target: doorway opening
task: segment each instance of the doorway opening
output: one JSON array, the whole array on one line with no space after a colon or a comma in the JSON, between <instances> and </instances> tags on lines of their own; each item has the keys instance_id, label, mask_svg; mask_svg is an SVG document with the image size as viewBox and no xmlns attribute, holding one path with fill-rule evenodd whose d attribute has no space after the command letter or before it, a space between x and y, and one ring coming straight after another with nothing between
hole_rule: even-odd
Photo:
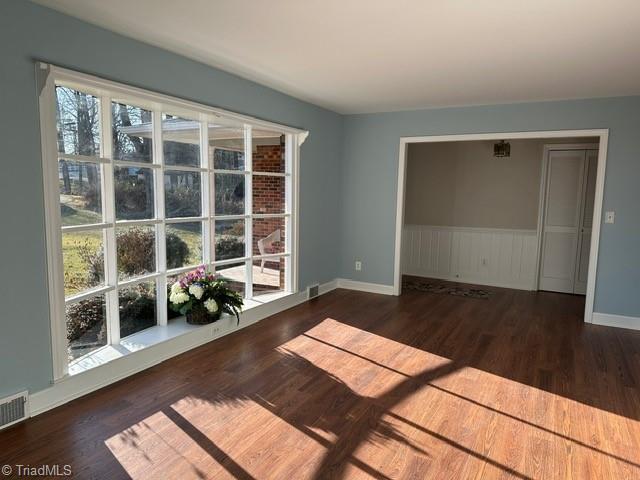
<instances>
[{"instance_id":1,"label":"doorway opening","mask_svg":"<svg viewBox=\"0 0 640 480\"><path fill-rule=\"evenodd\" d=\"M585 295L585 322L592 322L598 248L602 210L608 130L576 130L411 137L401 137L399 156L394 289L396 296L401 293L403 274L469 283L527 290L544 290Z\"/></svg>"}]
</instances>

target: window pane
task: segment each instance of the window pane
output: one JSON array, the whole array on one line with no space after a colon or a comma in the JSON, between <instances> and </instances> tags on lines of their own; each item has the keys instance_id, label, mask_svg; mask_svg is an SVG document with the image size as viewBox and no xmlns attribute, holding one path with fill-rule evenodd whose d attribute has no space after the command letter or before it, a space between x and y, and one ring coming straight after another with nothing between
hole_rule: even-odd
<instances>
[{"instance_id":1,"label":"window pane","mask_svg":"<svg viewBox=\"0 0 640 480\"><path fill-rule=\"evenodd\" d=\"M170 218L181 217L195 217L200 216L202 211L201 188L201 174L196 172L174 171L165 171L164 179L165 193L165 209L166 217Z\"/></svg>"},{"instance_id":2,"label":"window pane","mask_svg":"<svg viewBox=\"0 0 640 480\"><path fill-rule=\"evenodd\" d=\"M57 132L58 152L68 154L94 156L100 156L100 124L99 101L97 97L74 90L66 87L56 86Z\"/></svg>"},{"instance_id":3,"label":"window pane","mask_svg":"<svg viewBox=\"0 0 640 480\"><path fill-rule=\"evenodd\" d=\"M112 127L113 149L113 158L117 160L152 163L152 112L141 108L114 102L112 104Z\"/></svg>"},{"instance_id":4,"label":"window pane","mask_svg":"<svg viewBox=\"0 0 640 480\"><path fill-rule=\"evenodd\" d=\"M231 150L224 148L216 148L213 155L214 165L214 169L227 170L244 170L244 152Z\"/></svg>"},{"instance_id":5,"label":"window pane","mask_svg":"<svg viewBox=\"0 0 640 480\"><path fill-rule=\"evenodd\" d=\"M246 265L245 261L240 263L236 263L224 265L219 265L215 266L215 273L220 276L221 279L225 280L231 289L239 293L244 297L245 293L246 277Z\"/></svg>"},{"instance_id":6,"label":"window pane","mask_svg":"<svg viewBox=\"0 0 640 480\"><path fill-rule=\"evenodd\" d=\"M157 324L156 299L156 282L146 282L123 288L118 291L120 322L120 337L124 338L128 336Z\"/></svg>"},{"instance_id":7,"label":"window pane","mask_svg":"<svg viewBox=\"0 0 640 480\"><path fill-rule=\"evenodd\" d=\"M166 230L166 245L167 267L169 269L179 268L191 265L196 266L202 264L202 222L188 222L184 223L168 224Z\"/></svg>"},{"instance_id":8,"label":"window pane","mask_svg":"<svg viewBox=\"0 0 640 480\"><path fill-rule=\"evenodd\" d=\"M177 165L200 166L200 123L192 120L188 120L175 116L163 113L162 130L164 162L167 165Z\"/></svg>"},{"instance_id":9,"label":"window pane","mask_svg":"<svg viewBox=\"0 0 640 480\"><path fill-rule=\"evenodd\" d=\"M239 220L224 220L215 222L215 261L242 257L245 257L245 239L244 235L245 223L244 219Z\"/></svg>"},{"instance_id":10,"label":"window pane","mask_svg":"<svg viewBox=\"0 0 640 480\"><path fill-rule=\"evenodd\" d=\"M252 169L256 172L264 172L285 173L285 136L278 132L269 131L258 129L253 129L252 134L253 151L252 156Z\"/></svg>"},{"instance_id":11,"label":"window pane","mask_svg":"<svg viewBox=\"0 0 640 480\"><path fill-rule=\"evenodd\" d=\"M281 291L285 290L285 271L286 257L277 257L261 260L253 260L253 292L254 296Z\"/></svg>"},{"instance_id":12,"label":"window pane","mask_svg":"<svg viewBox=\"0 0 640 480\"><path fill-rule=\"evenodd\" d=\"M68 358L70 362L75 359L107 344L106 311L105 295L99 295L86 300L66 306L66 320L68 347Z\"/></svg>"},{"instance_id":13,"label":"window pane","mask_svg":"<svg viewBox=\"0 0 640 480\"><path fill-rule=\"evenodd\" d=\"M119 227L116 231L117 260L118 278L124 280L154 272L156 271L156 257L155 228L148 226L136 226L134 227Z\"/></svg>"},{"instance_id":14,"label":"window pane","mask_svg":"<svg viewBox=\"0 0 640 480\"><path fill-rule=\"evenodd\" d=\"M209 124L209 136L210 154L213 158L214 169L231 170L245 170L244 147L244 129L240 128L235 128L213 124Z\"/></svg>"},{"instance_id":15,"label":"window pane","mask_svg":"<svg viewBox=\"0 0 640 480\"><path fill-rule=\"evenodd\" d=\"M253 255L262 255L278 253L285 253L285 217L279 218L269 218L253 219Z\"/></svg>"},{"instance_id":16,"label":"window pane","mask_svg":"<svg viewBox=\"0 0 640 480\"><path fill-rule=\"evenodd\" d=\"M116 220L146 219L150 219L154 218L154 197L153 174L151 168L127 167L114 167L114 174L115 199L116 209Z\"/></svg>"},{"instance_id":17,"label":"window pane","mask_svg":"<svg viewBox=\"0 0 640 480\"><path fill-rule=\"evenodd\" d=\"M243 174L227 174L215 173L215 215L236 215L245 213L244 201L245 195L245 178Z\"/></svg>"},{"instance_id":18,"label":"window pane","mask_svg":"<svg viewBox=\"0 0 640 480\"><path fill-rule=\"evenodd\" d=\"M59 163L59 182L62 226L98 223L102 222L102 206L100 172L100 166L96 164L72 161L61 159Z\"/></svg>"},{"instance_id":19,"label":"window pane","mask_svg":"<svg viewBox=\"0 0 640 480\"><path fill-rule=\"evenodd\" d=\"M285 213L285 177L253 175L253 213L262 214Z\"/></svg>"},{"instance_id":20,"label":"window pane","mask_svg":"<svg viewBox=\"0 0 640 480\"><path fill-rule=\"evenodd\" d=\"M64 278L65 298L104 284L103 233L103 229L79 232L62 233L62 247L64 271Z\"/></svg>"}]
</instances>

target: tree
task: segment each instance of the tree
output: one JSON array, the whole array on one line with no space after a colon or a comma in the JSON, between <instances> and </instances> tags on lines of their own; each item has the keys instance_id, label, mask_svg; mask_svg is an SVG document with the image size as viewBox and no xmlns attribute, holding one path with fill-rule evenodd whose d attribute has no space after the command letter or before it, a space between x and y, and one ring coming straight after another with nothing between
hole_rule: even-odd
<instances>
[{"instance_id":1,"label":"tree","mask_svg":"<svg viewBox=\"0 0 640 480\"><path fill-rule=\"evenodd\" d=\"M89 156L98 156L96 136L98 132L99 111L97 98L87 94L66 87L56 86L56 93L57 98L56 107L56 113L58 126L57 134L58 152L67 153ZM62 159L60 163L63 180L63 192L69 195L72 191L71 178L68 160ZM96 181L97 170L93 168L86 168L87 180L90 185ZM79 180L82 185L82 169L79 169Z\"/></svg>"},{"instance_id":2,"label":"tree","mask_svg":"<svg viewBox=\"0 0 640 480\"><path fill-rule=\"evenodd\" d=\"M121 127L130 127L134 125L151 124L152 116L151 112L137 107L114 103L112 106L112 112L113 126L112 133L114 158L125 160L140 161L146 161L150 160L151 154L151 138L123 133Z\"/></svg>"}]
</instances>

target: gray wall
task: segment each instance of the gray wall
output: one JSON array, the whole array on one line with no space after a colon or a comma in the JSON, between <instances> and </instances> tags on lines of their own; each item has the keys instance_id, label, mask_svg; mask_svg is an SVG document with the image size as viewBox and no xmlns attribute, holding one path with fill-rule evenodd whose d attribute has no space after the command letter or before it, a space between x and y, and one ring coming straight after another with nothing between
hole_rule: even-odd
<instances>
[{"instance_id":1,"label":"gray wall","mask_svg":"<svg viewBox=\"0 0 640 480\"><path fill-rule=\"evenodd\" d=\"M616 223L602 225L595 300L595 311L615 314L640 316L640 190L638 183L640 176L640 97L617 98L437 109L347 116L345 122L341 209L341 277L389 285L393 284L397 177L399 142L401 136L441 135L448 134L600 128L610 128L607 174L605 185L604 210L616 210ZM356 258L363 262L362 272L353 271Z\"/></svg>"},{"instance_id":2,"label":"gray wall","mask_svg":"<svg viewBox=\"0 0 640 480\"><path fill-rule=\"evenodd\" d=\"M307 128L311 133L301 150L300 211L300 287L316 281L324 282L336 277L339 254L335 238L338 225L338 202L339 186L335 179L341 156L342 117L259 85L162 50L120 36L23 0L1 0L0 5L0 141L2 147L2 174L0 178L0 264L2 268L0 279L2 306L0 316L0 396L25 388L35 391L47 387L52 377L46 273L41 158L34 63L37 59L133 85L297 127Z\"/></svg>"},{"instance_id":3,"label":"gray wall","mask_svg":"<svg viewBox=\"0 0 640 480\"><path fill-rule=\"evenodd\" d=\"M514 229L535 229L537 225L542 151L544 140L511 140L511 157L493 157L493 141L421 143L409 145L407 159L407 179L405 199L405 224Z\"/></svg>"},{"instance_id":4,"label":"gray wall","mask_svg":"<svg viewBox=\"0 0 640 480\"><path fill-rule=\"evenodd\" d=\"M407 166L405 202L405 224L489 228L522 229L533 230L537 229L541 170L544 145L567 143L599 143L597 138L583 138L509 140L511 151L510 157L494 157L493 152L494 141L476 141L419 143L409 144L407 155Z\"/></svg>"}]
</instances>

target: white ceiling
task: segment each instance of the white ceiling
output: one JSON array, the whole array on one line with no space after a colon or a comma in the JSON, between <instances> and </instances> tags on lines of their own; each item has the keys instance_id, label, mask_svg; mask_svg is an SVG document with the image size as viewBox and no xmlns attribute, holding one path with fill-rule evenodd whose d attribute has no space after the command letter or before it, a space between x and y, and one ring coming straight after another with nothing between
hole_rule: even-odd
<instances>
[{"instance_id":1,"label":"white ceiling","mask_svg":"<svg viewBox=\"0 0 640 480\"><path fill-rule=\"evenodd\" d=\"M37 2L122 34L223 69L341 113L373 112L433 107L640 94L640 0L202 0L37 0Z\"/></svg>"}]
</instances>

